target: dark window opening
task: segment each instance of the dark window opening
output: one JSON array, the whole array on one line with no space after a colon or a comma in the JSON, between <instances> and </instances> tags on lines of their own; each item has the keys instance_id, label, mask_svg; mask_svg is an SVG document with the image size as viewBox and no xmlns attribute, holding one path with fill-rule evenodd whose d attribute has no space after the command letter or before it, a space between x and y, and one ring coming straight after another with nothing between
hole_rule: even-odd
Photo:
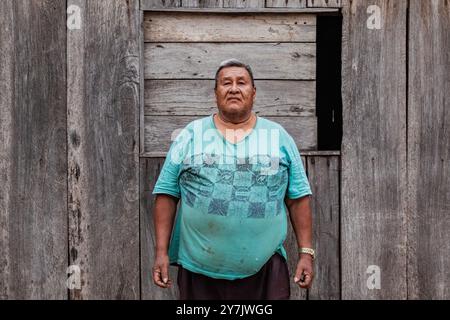
<instances>
[{"instance_id":1,"label":"dark window opening","mask_svg":"<svg viewBox=\"0 0 450 320\"><path fill-rule=\"evenodd\" d=\"M318 150L340 150L342 138L342 107L341 84L341 47L342 25L342 16L327 16L317 16L317 48L316 81L316 114L318 122Z\"/></svg>"}]
</instances>

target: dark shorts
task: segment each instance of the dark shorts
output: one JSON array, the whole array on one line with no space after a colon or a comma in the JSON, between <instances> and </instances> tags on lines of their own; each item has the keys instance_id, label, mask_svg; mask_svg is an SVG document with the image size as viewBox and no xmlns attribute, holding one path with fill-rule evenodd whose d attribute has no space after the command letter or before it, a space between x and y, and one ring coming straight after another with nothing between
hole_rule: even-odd
<instances>
[{"instance_id":1,"label":"dark shorts","mask_svg":"<svg viewBox=\"0 0 450 320\"><path fill-rule=\"evenodd\" d=\"M288 267L285 258L276 252L261 269L255 274L246 278L233 280L217 279L189 271L181 266L178 267L178 273L177 282L180 294L178 299L182 300L278 300L290 299L290 283Z\"/></svg>"}]
</instances>

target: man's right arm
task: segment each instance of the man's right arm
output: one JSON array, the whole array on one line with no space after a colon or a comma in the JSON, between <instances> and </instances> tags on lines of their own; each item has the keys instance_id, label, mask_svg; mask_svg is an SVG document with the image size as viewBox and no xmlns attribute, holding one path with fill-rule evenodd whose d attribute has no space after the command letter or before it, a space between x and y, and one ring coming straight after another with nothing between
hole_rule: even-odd
<instances>
[{"instance_id":1,"label":"man's right arm","mask_svg":"<svg viewBox=\"0 0 450 320\"><path fill-rule=\"evenodd\" d=\"M155 240L155 260L153 268L153 279L156 285L165 288L170 287L171 281L169 278L169 258L168 254L169 244L177 208L177 204L179 199L173 196L165 194L157 194L156 197L154 207L154 222L156 239Z\"/></svg>"}]
</instances>

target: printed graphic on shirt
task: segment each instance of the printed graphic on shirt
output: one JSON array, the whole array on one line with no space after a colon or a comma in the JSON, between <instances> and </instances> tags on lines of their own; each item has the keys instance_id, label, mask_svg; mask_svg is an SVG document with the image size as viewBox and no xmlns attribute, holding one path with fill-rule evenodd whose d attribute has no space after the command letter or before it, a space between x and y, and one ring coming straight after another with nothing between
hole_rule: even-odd
<instances>
[{"instance_id":1,"label":"printed graphic on shirt","mask_svg":"<svg viewBox=\"0 0 450 320\"><path fill-rule=\"evenodd\" d=\"M275 172L269 175L264 172L266 166L255 160L253 164L249 158L242 158L232 164L213 163L198 165L185 164L180 175L180 185L183 186L181 191L184 197L185 203L192 208L204 208L205 213L226 216L237 216L249 218L264 218L280 214L283 206L284 196L288 181L287 165L281 164Z\"/></svg>"}]
</instances>

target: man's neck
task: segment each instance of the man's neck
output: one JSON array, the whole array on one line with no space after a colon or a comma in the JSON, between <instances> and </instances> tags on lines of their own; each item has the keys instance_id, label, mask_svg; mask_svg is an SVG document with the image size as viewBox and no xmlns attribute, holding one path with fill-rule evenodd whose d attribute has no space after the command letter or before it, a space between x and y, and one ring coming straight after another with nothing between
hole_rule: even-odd
<instances>
[{"instance_id":1,"label":"man's neck","mask_svg":"<svg viewBox=\"0 0 450 320\"><path fill-rule=\"evenodd\" d=\"M242 119L230 120L225 118L219 112L214 115L217 117L215 117L219 125L228 129L235 129L233 130L242 129L248 129L253 127L256 116L253 112L249 112L251 113L244 119Z\"/></svg>"}]
</instances>

